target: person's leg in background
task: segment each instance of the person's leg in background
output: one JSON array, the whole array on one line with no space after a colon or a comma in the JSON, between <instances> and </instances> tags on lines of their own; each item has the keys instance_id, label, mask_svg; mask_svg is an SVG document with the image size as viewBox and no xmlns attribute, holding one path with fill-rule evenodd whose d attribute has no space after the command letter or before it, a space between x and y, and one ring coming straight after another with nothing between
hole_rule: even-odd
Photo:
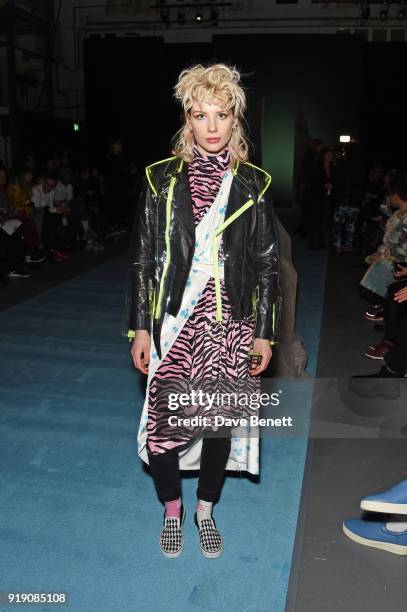
<instances>
[{"instance_id":1,"label":"person's leg in background","mask_svg":"<svg viewBox=\"0 0 407 612\"><path fill-rule=\"evenodd\" d=\"M38 251L40 243L40 236L39 236L36 224L33 218L22 215L18 216L18 218L22 223L21 230L21 234L27 250L29 254L29 261L36 262L42 261L46 258L44 256L40 257Z\"/></svg>"},{"instance_id":2,"label":"person's leg in background","mask_svg":"<svg viewBox=\"0 0 407 612\"><path fill-rule=\"evenodd\" d=\"M4 253L9 269L9 275L12 276L17 275L23 277L29 277L29 275L26 271L24 265L24 261L26 249L20 233L17 231L10 235L0 228L0 250Z\"/></svg>"},{"instance_id":3,"label":"person's leg in background","mask_svg":"<svg viewBox=\"0 0 407 612\"><path fill-rule=\"evenodd\" d=\"M387 520L368 521L357 518L345 520L343 524L343 531L351 539L362 545L377 548L400 555L407 555L407 522L395 521ZM398 318L396 328L395 346L384 356L385 365L377 375L372 375L378 377L377 381L370 379L373 384L369 387L360 387L357 393L363 397L386 397L385 392L390 391L393 384L400 386L400 379L407 374L407 312L403 312ZM403 480L388 490L364 497L361 501L361 510L370 511L392 514L402 514L407 515L407 480Z\"/></svg>"},{"instance_id":4,"label":"person's leg in background","mask_svg":"<svg viewBox=\"0 0 407 612\"><path fill-rule=\"evenodd\" d=\"M96 233L97 239L103 241L107 234L108 228L108 224L106 216L102 209L98 204L94 203L88 203L87 206L89 212L90 218L90 223L91 227Z\"/></svg>"},{"instance_id":5,"label":"person's leg in background","mask_svg":"<svg viewBox=\"0 0 407 612\"><path fill-rule=\"evenodd\" d=\"M42 228L42 242L49 258L53 261L62 262L70 257L61 250L63 246L63 234L62 215L45 210L44 212Z\"/></svg>"},{"instance_id":6,"label":"person's leg in background","mask_svg":"<svg viewBox=\"0 0 407 612\"><path fill-rule=\"evenodd\" d=\"M393 373L402 377L407 373L407 311L405 310L398 318L396 335L394 347L390 349L384 357L384 361L388 369Z\"/></svg>"},{"instance_id":7,"label":"person's leg in background","mask_svg":"<svg viewBox=\"0 0 407 612\"><path fill-rule=\"evenodd\" d=\"M350 206L347 206L345 221L345 238L344 251L349 252L353 250L353 245L356 227L356 225L360 212L358 208Z\"/></svg>"},{"instance_id":8,"label":"person's leg in background","mask_svg":"<svg viewBox=\"0 0 407 612\"><path fill-rule=\"evenodd\" d=\"M393 299L396 292L407 285L407 279L404 279L391 284L388 288L386 297L383 306L384 328L384 335L380 342L370 345L365 354L368 357L374 359L382 359L385 354L393 347L397 339L398 327L398 320L401 315L407 311L407 303L399 303Z\"/></svg>"},{"instance_id":9,"label":"person's leg in background","mask_svg":"<svg viewBox=\"0 0 407 612\"><path fill-rule=\"evenodd\" d=\"M69 222L75 226L82 239L86 241L89 236L89 218L90 216L83 198L75 197L70 201L69 206L70 211L69 218Z\"/></svg>"},{"instance_id":10,"label":"person's leg in background","mask_svg":"<svg viewBox=\"0 0 407 612\"><path fill-rule=\"evenodd\" d=\"M388 400L399 399L401 390L400 378L403 378L407 372L407 312L405 309L404 312L400 313L397 319L394 336L394 346L387 350L382 356L384 364L378 372L371 374L354 375L349 380L348 386L351 391L360 397L371 398L380 397Z\"/></svg>"},{"instance_id":11,"label":"person's leg in background","mask_svg":"<svg viewBox=\"0 0 407 612\"><path fill-rule=\"evenodd\" d=\"M393 299L396 292L406 286L407 286L407 279L393 283L389 286L384 306L385 340L394 343L398 332L397 327L399 317L404 313L407 312L407 302L399 303Z\"/></svg>"},{"instance_id":12,"label":"person's leg in background","mask_svg":"<svg viewBox=\"0 0 407 612\"><path fill-rule=\"evenodd\" d=\"M342 237L343 229L345 222L346 218L347 206L338 206L334 212L332 224L332 247L333 251L338 253L341 252L342 244Z\"/></svg>"},{"instance_id":13,"label":"person's leg in background","mask_svg":"<svg viewBox=\"0 0 407 612\"><path fill-rule=\"evenodd\" d=\"M96 241L94 229L91 224L91 215L85 200L83 198L77 197L70 201L70 223L75 229L85 243L85 249L88 251L98 251L105 250L103 246Z\"/></svg>"}]
</instances>

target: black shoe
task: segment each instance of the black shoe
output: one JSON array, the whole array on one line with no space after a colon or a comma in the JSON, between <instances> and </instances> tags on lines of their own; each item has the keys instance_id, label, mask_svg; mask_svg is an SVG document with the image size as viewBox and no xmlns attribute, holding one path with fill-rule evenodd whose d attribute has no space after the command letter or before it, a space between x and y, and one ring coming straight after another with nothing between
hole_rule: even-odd
<instances>
[{"instance_id":1,"label":"black shoe","mask_svg":"<svg viewBox=\"0 0 407 612\"><path fill-rule=\"evenodd\" d=\"M382 397L386 399L398 399L400 396L400 380L401 375L392 373L386 366L383 366L379 372L368 375L357 375L350 378L348 384L349 390L353 392L360 397L369 398Z\"/></svg>"}]
</instances>

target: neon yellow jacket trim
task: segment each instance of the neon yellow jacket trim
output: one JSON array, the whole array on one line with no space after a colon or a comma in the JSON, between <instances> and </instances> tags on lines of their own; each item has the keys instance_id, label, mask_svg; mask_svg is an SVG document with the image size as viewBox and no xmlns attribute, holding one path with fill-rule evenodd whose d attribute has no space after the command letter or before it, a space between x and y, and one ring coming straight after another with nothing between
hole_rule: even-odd
<instances>
[{"instance_id":1,"label":"neon yellow jacket trim","mask_svg":"<svg viewBox=\"0 0 407 612\"><path fill-rule=\"evenodd\" d=\"M219 237L227 227L249 208L254 204L254 200L250 198L222 224L216 229L212 245L214 268L215 291L216 305L216 322L222 322L222 315L221 286L220 282L218 252L219 241ZM171 259L170 231L171 213L173 194L175 185L178 177L174 174L171 178L166 201L166 227L165 232L166 254L167 255L160 283L157 301L154 305L155 307L154 318L159 319L161 315L164 285ZM146 167L146 177L153 192L157 197L158 193L153 183L151 176L151 168L157 165L176 159L176 155L156 162ZM257 199L258 203L271 183L272 177L264 170L248 162L244 163L262 172L266 177L264 187ZM233 175L236 175L240 162L237 161L232 170ZM177 175L182 169L184 161L181 160L177 168ZM273 331L275 327L275 305L273 305ZM129 338L135 336L130 336L131 332L129 332ZM270 344L275 344L272 340Z\"/></svg>"}]
</instances>

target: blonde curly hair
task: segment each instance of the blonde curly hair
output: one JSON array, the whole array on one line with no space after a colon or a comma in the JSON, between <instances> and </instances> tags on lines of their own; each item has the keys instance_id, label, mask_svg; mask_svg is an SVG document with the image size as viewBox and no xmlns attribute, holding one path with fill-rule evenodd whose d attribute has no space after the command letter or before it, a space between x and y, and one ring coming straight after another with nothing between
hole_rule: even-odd
<instances>
[{"instance_id":1,"label":"blonde curly hair","mask_svg":"<svg viewBox=\"0 0 407 612\"><path fill-rule=\"evenodd\" d=\"M232 131L228 146L230 153L231 165L237 160L247 162L249 146L242 124L244 112L246 108L246 95L240 83L240 74L236 68L222 64L214 64L207 66L197 64L182 71L174 88L174 96L182 105L185 115L191 111L194 101L212 104L219 101L224 103L224 110L232 109L236 122L236 129ZM184 123L173 137L173 154L187 162L192 162L193 156L194 137L185 119Z\"/></svg>"}]
</instances>

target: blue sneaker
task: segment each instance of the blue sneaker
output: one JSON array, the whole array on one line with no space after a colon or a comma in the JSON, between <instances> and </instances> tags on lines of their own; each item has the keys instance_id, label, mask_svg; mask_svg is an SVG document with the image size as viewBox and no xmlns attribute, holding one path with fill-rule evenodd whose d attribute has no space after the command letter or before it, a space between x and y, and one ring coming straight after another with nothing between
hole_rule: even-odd
<instances>
[{"instance_id":1,"label":"blue sneaker","mask_svg":"<svg viewBox=\"0 0 407 612\"><path fill-rule=\"evenodd\" d=\"M363 510L370 511L394 514L407 514L407 480L405 480L384 492L367 496L363 498L360 505Z\"/></svg>"},{"instance_id":2,"label":"blue sneaker","mask_svg":"<svg viewBox=\"0 0 407 612\"><path fill-rule=\"evenodd\" d=\"M386 523L382 522L372 522L359 519L349 519L343 522L343 531L349 538L358 543L363 545L377 548L400 555L407 555L407 530L399 532L393 531L389 531L386 527Z\"/></svg>"}]
</instances>

